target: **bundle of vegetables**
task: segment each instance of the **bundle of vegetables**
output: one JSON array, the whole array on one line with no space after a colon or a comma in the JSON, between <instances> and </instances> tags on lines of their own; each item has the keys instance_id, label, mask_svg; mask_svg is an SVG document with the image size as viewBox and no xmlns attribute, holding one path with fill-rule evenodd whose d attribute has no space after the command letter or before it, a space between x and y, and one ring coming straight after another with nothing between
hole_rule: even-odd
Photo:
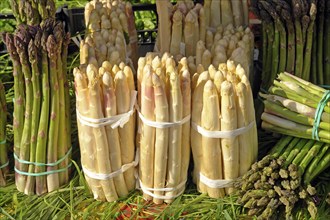
<instances>
[{"instance_id":1,"label":"bundle of vegetables","mask_svg":"<svg viewBox=\"0 0 330 220\"><path fill-rule=\"evenodd\" d=\"M246 173L257 157L258 151L257 146L257 133L256 128L252 93L249 81L246 76L244 69L239 65L235 66L233 61L228 60L227 63L220 64L218 70L211 65L208 70L195 74L193 78L192 86L193 90L192 103L192 118L191 141L192 150L194 161L194 173L193 177L199 191L215 198L221 197L232 192L232 188L228 188L231 184L233 180Z\"/></svg>"},{"instance_id":2,"label":"bundle of vegetables","mask_svg":"<svg viewBox=\"0 0 330 220\"><path fill-rule=\"evenodd\" d=\"M56 10L55 4L54 0L19 0L21 1L15 0L10 0L11 8L14 15L18 24L38 25L39 24L44 20L48 18L54 18L54 17Z\"/></svg>"},{"instance_id":3,"label":"bundle of vegetables","mask_svg":"<svg viewBox=\"0 0 330 220\"><path fill-rule=\"evenodd\" d=\"M206 18L206 23L207 27L216 28L220 25L225 25L232 24L236 27L245 26L249 26L248 7L248 1L246 0L239 1L235 0L204 0L204 7Z\"/></svg>"},{"instance_id":4,"label":"bundle of vegetables","mask_svg":"<svg viewBox=\"0 0 330 220\"><path fill-rule=\"evenodd\" d=\"M6 106L5 91L4 87L0 79L0 186L2 186L6 185L6 175L8 171L8 160L6 144L6 136L7 112Z\"/></svg>"},{"instance_id":5,"label":"bundle of vegetables","mask_svg":"<svg viewBox=\"0 0 330 220\"><path fill-rule=\"evenodd\" d=\"M244 29L242 26L235 28L231 23L224 28L220 24L214 33L207 29L205 42L201 40L197 42L195 54L196 55L195 60L192 56L188 57L190 71L194 73L197 71L197 67L201 64L206 70L212 63L213 66L218 67L220 63L225 63L229 59L234 61L236 65L240 64L246 71L248 79L251 71L252 73L253 58L254 40L254 36L252 32L249 28Z\"/></svg>"},{"instance_id":6,"label":"bundle of vegetables","mask_svg":"<svg viewBox=\"0 0 330 220\"><path fill-rule=\"evenodd\" d=\"M114 201L121 197L126 196L129 192L135 188L134 166L137 164L134 162L135 146L135 124L133 115L134 111L135 98L134 77L131 68L123 63L118 66L105 61L99 69L94 64L83 65L79 68L74 68L74 75L76 90L78 127L82 166L87 182L93 193L95 199L105 201Z\"/></svg>"},{"instance_id":7,"label":"bundle of vegetables","mask_svg":"<svg viewBox=\"0 0 330 220\"><path fill-rule=\"evenodd\" d=\"M292 219L292 210L298 203L306 205L313 220L317 215L317 208L314 201L317 201L316 190L310 184L312 180L328 167L330 166L330 145L317 141L288 136L284 136L280 140L272 149L267 156L252 165L250 170L238 181L235 184L238 196L238 202L242 204L245 208L249 209L248 214L252 216L257 215L259 219L268 219L278 214L285 213L286 219Z\"/></svg>"},{"instance_id":8,"label":"bundle of vegetables","mask_svg":"<svg viewBox=\"0 0 330 220\"><path fill-rule=\"evenodd\" d=\"M126 56L120 59L122 62L126 58L131 58L134 65L137 65L137 32L135 26L134 15L130 1L116 0L94 0L86 4L85 9L85 22L87 30L87 36L94 38L91 43L87 38L85 42L89 44L95 51L95 54L92 51L90 57L95 57L98 51L102 58L96 57L98 62L100 62L99 66L101 66L102 62L109 59L109 57L115 50L120 52L124 51L125 54L121 54ZM120 47L116 45L120 43Z\"/></svg>"},{"instance_id":9,"label":"bundle of vegetables","mask_svg":"<svg viewBox=\"0 0 330 220\"><path fill-rule=\"evenodd\" d=\"M257 0L254 6L255 10L259 15L263 22L262 28L263 34L263 62L262 87L268 89L272 82L275 78L277 73L285 71L292 73L301 78L316 84L330 84L330 79L329 74L330 70L329 53L330 55L329 42L329 25L326 25L330 18L330 5L329 1L321 0L293 0L289 1L277 0L266 1L262 0Z\"/></svg>"},{"instance_id":10,"label":"bundle of vegetables","mask_svg":"<svg viewBox=\"0 0 330 220\"><path fill-rule=\"evenodd\" d=\"M254 38L253 34L249 28L244 29L242 25L237 25L236 29L233 20L237 18L227 14L221 14L226 18L230 17L232 21L223 23L219 22L213 24L213 28L209 28L209 23L221 19L214 17L220 16L219 9L221 3L224 8L228 6L231 11L231 5L230 1L205 1L205 5L198 4L194 5L193 0L179 1L174 6L168 1L160 0L156 2L159 19L158 37L156 43L155 50L162 53L169 52L179 61L183 56L188 57L189 63L189 68L191 73L195 73L199 64L203 65L204 69L208 68L210 64L217 67L221 63L225 62L229 59L233 60L237 63L241 64L249 76L250 69L252 65L253 58ZM236 4L235 8L241 8L242 1L232 1L232 4ZM243 13L239 13L238 20L242 18Z\"/></svg>"},{"instance_id":11,"label":"bundle of vegetables","mask_svg":"<svg viewBox=\"0 0 330 220\"><path fill-rule=\"evenodd\" d=\"M195 6L193 0L182 1L178 1L176 5L173 6L169 0L157 0L156 3L158 16L159 20L158 25L158 33L155 47L155 51L158 51L162 53L169 52L178 60L183 56L189 57L190 56L194 56L196 49L196 45L199 40L205 41L206 29L207 28L205 24L206 14L202 5L197 3Z\"/></svg>"},{"instance_id":12,"label":"bundle of vegetables","mask_svg":"<svg viewBox=\"0 0 330 220\"><path fill-rule=\"evenodd\" d=\"M52 191L58 188L62 185L68 182L69 178L71 135L69 89L67 79L66 61L67 55L67 49L70 38L69 34L65 33L62 22L57 22L52 18L45 19L41 26L27 26L23 24L19 25L15 33L11 34L7 33L4 37L7 48L13 63L14 87L14 119L13 123L14 135L14 148L16 179L16 185L18 190L27 194L39 194Z\"/></svg>"},{"instance_id":13,"label":"bundle of vegetables","mask_svg":"<svg viewBox=\"0 0 330 220\"><path fill-rule=\"evenodd\" d=\"M190 125L191 99L190 74L188 70L186 58L182 58L177 64L169 54L165 53L162 57L157 56L154 54L147 54L147 56L139 59L137 75L138 80L139 104L140 111L139 115L140 119L139 124L140 152L139 173L140 183L144 198L158 204L165 202L170 203L177 197L183 193L187 179L187 173L190 155Z\"/></svg>"},{"instance_id":14,"label":"bundle of vegetables","mask_svg":"<svg viewBox=\"0 0 330 220\"><path fill-rule=\"evenodd\" d=\"M264 102L265 108L264 112L261 117L262 121L262 128L275 132L302 138L313 139L328 143L330 143L330 91L322 88L285 72L278 75L278 80L274 80L274 85L269 88L269 94L261 94L261 96L265 98Z\"/></svg>"}]
</instances>

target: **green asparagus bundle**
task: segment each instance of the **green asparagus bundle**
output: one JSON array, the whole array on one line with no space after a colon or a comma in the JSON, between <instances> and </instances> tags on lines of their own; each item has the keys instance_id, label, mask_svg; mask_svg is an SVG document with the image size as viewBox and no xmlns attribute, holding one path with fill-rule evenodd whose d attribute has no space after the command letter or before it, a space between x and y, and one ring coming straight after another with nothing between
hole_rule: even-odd
<instances>
[{"instance_id":1,"label":"green asparagus bundle","mask_svg":"<svg viewBox=\"0 0 330 220\"><path fill-rule=\"evenodd\" d=\"M0 79L0 186L5 186L6 184L6 175L8 172L8 158L6 144L6 134L7 114L6 104L5 93L5 89Z\"/></svg>"},{"instance_id":2,"label":"green asparagus bundle","mask_svg":"<svg viewBox=\"0 0 330 220\"><path fill-rule=\"evenodd\" d=\"M277 0L266 1L262 0L258 0L253 6L256 10L263 23L262 24L263 40L262 59L263 65L262 82L261 86L265 89L269 88L276 77L277 73L285 71L292 73L305 80L310 81L316 84L329 84L328 78L329 72L323 71L327 68L328 58L328 37L328 25L324 25L329 14L330 6L328 1L322 0L302 0L293 0L289 1Z\"/></svg>"},{"instance_id":3,"label":"green asparagus bundle","mask_svg":"<svg viewBox=\"0 0 330 220\"><path fill-rule=\"evenodd\" d=\"M120 58L120 62L116 63L118 65L121 61L125 61L126 58L130 58L136 68L137 62L137 35L131 3L129 1L117 0L116 1L110 0L94 0L86 4L84 16L85 16L85 22L87 30L87 35L85 42L81 42L82 45L87 44L89 45L89 55L85 61L80 63L85 63L89 62L88 57L95 57L99 63L99 67L101 66L103 61L113 59L117 55L111 55L115 51L119 52Z\"/></svg>"},{"instance_id":4,"label":"green asparagus bundle","mask_svg":"<svg viewBox=\"0 0 330 220\"><path fill-rule=\"evenodd\" d=\"M190 154L190 120L191 102L190 75L185 57L177 63L167 52L161 57L155 55L157 54L149 53L146 57L140 58L137 72L138 86L138 100L140 111L139 116L139 139L140 151L139 174L141 188L143 192L143 197L147 200L153 200L155 204L170 203L177 197L183 193L187 179Z\"/></svg>"},{"instance_id":5,"label":"green asparagus bundle","mask_svg":"<svg viewBox=\"0 0 330 220\"><path fill-rule=\"evenodd\" d=\"M55 18L56 8L54 0L19 0L21 1L15 0L10 0L11 7L14 15L18 24L37 25L38 25L43 21L49 18Z\"/></svg>"},{"instance_id":6,"label":"green asparagus bundle","mask_svg":"<svg viewBox=\"0 0 330 220\"><path fill-rule=\"evenodd\" d=\"M67 49L70 38L64 30L62 22L55 22L53 18L48 18L39 26L27 26L23 24L19 25L15 33L11 34L7 33L4 37L7 48L14 65L14 115L13 123L14 135L14 148L16 179L16 185L18 190L27 194L41 194L52 191L67 183L69 178L71 135L69 91L66 73L66 65L61 64L66 63L67 53Z\"/></svg>"},{"instance_id":7,"label":"green asparagus bundle","mask_svg":"<svg viewBox=\"0 0 330 220\"><path fill-rule=\"evenodd\" d=\"M235 65L233 61L228 60L227 63L220 64L218 69L210 66L208 70L202 72L193 78L192 86L193 90L192 101L192 117L191 144L194 162L194 169L193 178L197 185L198 190L203 193L207 193L211 197L218 198L223 196L232 192L231 183L233 180L246 173L253 162L256 161L258 152L257 145L257 136L251 87L244 70L240 65Z\"/></svg>"},{"instance_id":8,"label":"green asparagus bundle","mask_svg":"<svg viewBox=\"0 0 330 220\"><path fill-rule=\"evenodd\" d=\"M269 94L260 94L264 99L265 110L261 117L262 121L262 127L267 130L297 137L318 140L323 142L330 143L330 91L322 88L285 72L278 75L278 80L274 80L274 85L269 88Z\"/></svg>"},{"instance_id":9,"label":"green asparagus bundle","mask_svg":"<svg viewBox=\"0 0 330 220\"><path fill-rule=\"evenodd\" d=\"M114 65L107 61L103 61L102 67L98 68L91 63L74 69L74 76L76 88L78 127L82 166L88 184L94 195L95 199L103 201L114 201L121 197L126 196L129 192L135 188L134 166L135 142L135 125L133 113L134 113L135 93L133 72L130 67L122 63L118 66Z\"/></svg>"},{"instance_id":10,"label":"green asparagus bundle","mask_svg":"<svg viewBox=\"0 0 330 220\"><path fill-rule=\"evenodd\" d=\"M317 209L314 200L316 190L310 185L312 180L328 167L330 166L330 162L329 158L330 153L329 144L325 144L317 141L288 136L284 136L279 141L264 158L252 165L250 170L240 180L235 183L236 191L239 197L238 202L248 209L248 215L256 216L261 219L265 219L270 218L274 215L283 207L285 208L285 215L286 219L292 218L292 210L298 202L302 201L307 208L313 220L317 215Z\"/></svg>"}]
</instances>

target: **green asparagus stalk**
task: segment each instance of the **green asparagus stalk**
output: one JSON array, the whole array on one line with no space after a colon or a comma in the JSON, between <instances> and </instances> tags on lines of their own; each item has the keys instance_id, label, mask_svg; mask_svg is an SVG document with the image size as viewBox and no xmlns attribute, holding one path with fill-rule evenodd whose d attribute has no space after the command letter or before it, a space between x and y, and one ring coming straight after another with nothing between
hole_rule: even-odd
<instances>
[{"instance_id":1,"label":"green asparagus stalk","mask_svg":"<svg viewBox=\"0 0 330 220\"><path fill-rule=\"evenodd\" d=\"M330 166L330 152L329 147L327 151L325 154L321 159L317 165L317 166L312 172L310 175L306 175L305 180L306 183L309 183L310 182L322 172Z\"/></svg>"},{"instance_id":2,"label":"green asparagus stalk","mask_svg":"<svg viewBox=\"0 0 330 220\"><path fill-rule=\"evenodd\" d=\"M323 76L324 76L327 74L329 75L329 73L326 73L324 75L323 64L323 50L324 44L323 39L324 33L323 35L324 29L324 18L325 0L319 0L318 3L318 8L319 10L317 22L317 47L317 68L318 80L318 84L324 85L324 80ZM325 25L328 26L328 24Z\"/></svg>"},{"instance_id":3,"label":"green asparagus stalk","mask_svg":"<svg viewBox=\"0 0 330 220\"><path fill-rule=\"evenodd\" d=\"M19 55L25 80L25 86L26 90L25 95L26 95L25 114L25 118L22 135L19 154L19 158L23 160L29 160L30 145L31 135L32 116L33 100L33 89L31 81L31 71L30 66L28 62L28 54L27 54L25 42L23 42L23 38L26 42L29 38L27 33L22 32L22 38L17 37L15 42L16 44L17 51ZM16 184L18 190L23 192L26 184L26 176L22 175L17 175ZM20 164L19 169L24 172L28 172L28 166L25 164Z\"/></svg>"},{"instance_id":4,"label":"green asparagus stalk","mask_svg":"<svg viewBox=\"0 0 330 220\"><path fill-rule=\"evenodd\" d=\"M8 161L7 151L6 140L6 134L7 114L6 104L5 93L5 89L0 79L0 127L0 143L1 141L0 148L0 167L5 165ZM6 178L5 178L8 171L9 170L7 166L5 167L0 168L0 186L5 186L6 184Z\"/></svg>"},{"instance_id":5,"label":"green asparagus stalk","mask_svg":"<svg viewBox=\"0 0 330 220\"><path fill-rule=\"evenodd\" d=\"M287 61L285 70L291 73L295 72L294 71L295 65L295 30L291 15L289 11L287 10L282 10L281 13L281 15L285 21L287 28L288 37L287 52Z\"/></svg>"},{"instance_id":6,"label":"green asparagus stalk","mask_svg":"<svg viewBox=\"0 0 330 220\"><path fill-rule=\"evenodd\" d=\"M311 60L313 41L314 22L316 17L317 9L315 4L313 3L311 4L310 13L310 22L307 31L306 43L305 48L304 61L303 68L302 79L309 80L310 80Z\"/></svg>"},{"instance_id":7,"label":"green asparagus stalk","mask_svg":"<svg viewBox=\"0 0 330 220\"><path fill-rule=\"evenodd\" d=\"M33 90L33 96L34 102L33 100L32 115L31 135L30 158L29 162L35 162L36 150L38 130L40 116L41 98L40 77L39 62L37 47L31 39L28 47L29 61L31 65L32 73L32 78L31 78ZM24 193L28 195L34 194L35 184L35 177L28 175ZM34 165L30 164L28 170L29 173L33 173L35 168L34 169ZM38 38L35 38L36 41L41 41L41 31Z\"/></svg>"},{"instance_id":8,"label":"green asparagus stalk","mask_svg":"<svg viewBox=\"0 0 330 220\"><path fill-rule=\"evenodd\" d=\"M44 32L41 39L41 44L42 48L41 53L42 65L41 63L42 69L42 97L41 106L40 121L38 129L38 133L36 149L36 162L41 163L47 163L46 158L48 134L49 117L50 107L50 95L49 74L48 63L47 46L47 42L48 36L46 32ZM40 195L47 192L46 183L46 178L43 174L42 176L36 176L36 195ZM35 173L45 172L45 166L35 166Z\"/></svg>"},{"instance_id":9,"label":"green asparagus stalk","mask_svg":"<svg viewBox=\"0 0 330 220\"><path fill-rule=\"evenodd\" d=\"M57 56L58 46L54 35L50 35L47 40L47 49L49 61L50 88L50 118L48 136L47 161L47 163L55 163L58 159L58 148L60 115L59 108L59 87L57 69ZM58 173L55 173L47 175L47 187L49 193L59 187L59 178ZM51 172L57 170L57 166L48 166L47 171Z\"/></svg>"},{"instance_id":10,"label":"green asparagus stalk","mask_svg":"<svg viewBox=\"0 0 330 220\"><path fill-rule=\"evenodd\" d=\"M271 93L279 96L287 98L292 100L306 105L310 107L317 108L318 104L319 103L312 100L308 99L298 95L299 94L293 93L295 92L286 91L280 88L272 86L269 90ZM330 113L330 108L327 106L325 106L324 110L326 113Z\"/></svg>"},{"instance_id":11,"label":"green asparagus stalk","mask_svg":"<svg viewBox=\"0 0 330 220\"><path fill-rule=\"evenodd\" d=\"M13 63L14 89L14 99L15 97L14 104L13 122L14 140L14 151L16 155L20 155L21 143L21 139L23 130L24 120L25 97L24 84L24 79L22 69L22 67L19 56L16 49L15 42L17 37L7 33L4 39L6 43L7 49L10 55L11 59ZM20 169L20 165L16 159L15 162L15 167ZM16 177L19 175L16 172ZM15 178L17 180L20 178Z\"/></svg>"},{"instance_id":12,"label":"green asparagus stalk","mask_svg":"<svg viewBox=\"0 0 330 220\"><path fill-rule=\"evenodd\" d=\"M309 184L317 175L316 173L315 175L315 170L319 167L322 162L322 164L326 164L327 163L323 162L323 158L325 155L330 153L328 150L330 146L329 144L325 144L315 156L313 160L307 168L304 174L303 180L304 178L304 184Z\"/></svg>"},{"instance_id":13,"label":"green asparagus stalk","mask_svg":"<svg viewBox=\"0 0 330 220\"><path fill-rule=\"evenodd\" d=\"M309 150L305 157L302 159L300 163L298 162L299 164L300 169L301 167L301 172L304 173L306 168L307 168L309 164L318 154L322 148L324 144L324 143L319 142L315 142L311 149L309 149ZM295 162L294 160L293 162ZM296 161L296 158L295 159Z\"/></svg>"},{"instance_id":14,"label":"green asparagus stalk","mask_svg":"<svg viewBox=\"0 0 330 220\"><path fill-rule=\"evenodd\" d=\"M301 24L301 18L302 14L301 9L301 4L299 4L299 0L292 0L293 12L294 21L296 38L296 43L295 70L295 74L299 77L303 76L302 75L303 67L303 52L304 47L303 40L303 36Z\"/></svg>"},{"instance_id":15,"label":"green asparagus stalk","mask_svg":"<svg viewBox=\"0 0 330 220\"><path fill-rule=\"evenodd\" d=\"M325 13L324 15L325 17L324 23L328 25L326 25L324 27L324 62L324 84L329 86L330 82L330 41L328 40L330 37L330 27L328 24L330 23L330 1L326 1Z\"/></svg>"},{"instance_id":16,"label":"green asparagus stalk","mask_svg":"<svg viewBox=\"0 0 330 220\"><path fill-rule=\"evenodd\" d=\"M309 126L313 126L315 122L314 118L305 117L304 115L293 112L288 109L277 104L276 103L265 100L264 102L265 106L265 112L270 112L268 113L274 114L281 117L295 122L301 124ZM319 127L320 129L329 130L330 130L330 123L326 122L320 122Z\"/></svg>"},{"instance_id":17,"label":"green asparagus stalk","mask_svg":"<svg viewBox=\"0 0 330 220\"><path fill-rule=\"evenodd\" d=\"M59 104L59 111L58 115L59 119L59 125L58 130L59 134L57 152L57 156L59 160L64 157L69 147L68 145L66 127L67 124L66 119L66 108L65 104L66 98L65 100L64 77L62 60L62 46L64 37L64 33L62 23L58 22L55 26L53 31L56 42L58 46L56 53L56 62L58 86ZM59 173L59 184L60 186L68 182L68 170ZM67 165L65 160L59 164L58 168L61 169L65 168Z\"/></svg>"}]
</instances>

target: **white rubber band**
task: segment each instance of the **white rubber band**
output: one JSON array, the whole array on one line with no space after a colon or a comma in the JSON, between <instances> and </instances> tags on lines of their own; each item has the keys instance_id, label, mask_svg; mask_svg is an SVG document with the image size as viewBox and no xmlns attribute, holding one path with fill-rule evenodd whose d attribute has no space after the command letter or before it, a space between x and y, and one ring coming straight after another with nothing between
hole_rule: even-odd
<instances>
[{"instance_id":1,"label":"white rubber band","mask_svg":"<svg viewBox=\"0 0 330 220\"><path fill-rule=\"evenodd\" d=\"M115 171L108 174L96 173L89 170L85 167L82 164L82 167L84 174L88 176L90 178L100 180L108 180L118 176L123 173L129 169L138 165L139 161L139 149L137 149L134 161L130 163L122 165L122 167L118 170Z\"/></svg>"},{"instance_id":2,"label":"white rubber band","mask_svg":"<svg viewBox=\"0 0 330 220\"><path fill-rule=\"evenodd\" d=\"M109 125L114 129L118 127L124 127L125 124L129 121L135 110L134 108L136 101L136 99L137 91L132 91L131 94L131 98L130 109L128 112L110 117L97 119L91 118L84 116L77 110L77 118L80 122L81 124L92 127L96 128Z\"/></svg>"},{"instance_id":3,"label":"white rubber band","mask_svg":"<svg viewBox=\"0 0 330 220\"><path fill-rule=\"evenodd\" d=\"M143 192L144 193L156 199L158 199L169 200L174 199L181 195L184 191L185 189L184 185L185 186L187 179L186 179L178 185L176 187L168 188L153 188L147 187L143 185L141 180L139 178L140 187ZM150 191L159 192L170 192L178 190L181 189L177 194L169 196L157 195L156 195Z\"/></svg>"},{"instance_id":4,"label":"white rubber band","mask_svg":"<svg viewBox=\"0 0 330 220\"><path fill-rule=\"evenodd\" d=\"M182 125L190 121L191 115L186 116L186 117L179 121L175 122L158 122L149 120L144 117L140 111L138 111L138 113L139 117L144 124L151 127L158 128L168 128Z\"/></svg>"},{"instance_id":5,"label":"white rubber band","mask_svg":"<svg viewBox=\"0 0 330 220\"><path fill-rule=\"evenodd\" d=\"M231 187L233 183L233 180L218 179L216 180L210 179L202 174L203 173L199 173L199 177L200 181L201 182L207 186L211 188L224 188Z\"/></svg>"},{"instance_id":6,"label":"white rubber band","mask_svg":"<svg viewBox=\"0 0 330 220\"><path fill-rule=\"evenodd\" d=\"M239 128L234 130L226 131L211 131L207 130L193 122L191 124L192 128L203 136L205 137L212 138L234 138L249 131L255 124L255 121L253 121L247 126Z\"/></svg>"}]
</instances>

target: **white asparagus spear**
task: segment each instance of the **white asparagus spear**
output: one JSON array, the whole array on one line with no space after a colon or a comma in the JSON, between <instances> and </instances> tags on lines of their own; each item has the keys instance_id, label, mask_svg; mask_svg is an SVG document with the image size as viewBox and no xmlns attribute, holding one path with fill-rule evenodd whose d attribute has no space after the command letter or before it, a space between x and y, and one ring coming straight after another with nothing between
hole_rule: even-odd
<instances>
[{"instance_id":1,"label":"white asparagus spear","mask_svg":"<svg viewBox=\"0 0 330 220\"><path fill-rule=\"evenodd\" d=\"M228 131L232 130L237 129L237 119L236 106L233 85L229 81L224 81L221 85L221 131ZM224 180L233 180L238 177L239 173L239 156L238 141L237 136L233 138L225 138L221 139L221 145L223 158L223 162ZM232 192L233 188L226 188L226 193L228 194Z\"/></svg>"},{"instance_id":2,"label":"white asparagus spear","mask_svg":"<svg viewBox=\"0 0 330 220\"><path fill-rule=\"evenodd\" d=\"M208 178L215 180L221 179L223 178L222 169L222 160L220 143L220 139L216 138L211 138L202 136L202 150L203 154L201 168L201 173ZM211 80L208 80L204 87L203 96L203 107L201 119L201 125L204 129L212 131L220 131L220 113L218 93L214 84ZM220 188L221 189L212 188L207 185L207 192L210 197L215 198L224 197L224 190Z\"/></svg>"},{"instance_id":3,"label":"white asparagus spear","mask_svg":"<svg viewBox=\"0 0 330 220\"><path fill-rule=\"evenodd\" d=\"M154 171L154 189L164 188L166 183L166 177L168 148L169 138L168 139L169 132L169 128L156 128L155 152ZM169 107L168 105L164 82L161 79L156 73L153 73L152 79L153 83L154 90L155 106L155 114L156 122L169 122ZM162 204L164 200L154 198L153 200L155 204ZM159 191L155 191L155 195L159 196L163 196L165 192Z\"/></svg>"}]
</instances>

